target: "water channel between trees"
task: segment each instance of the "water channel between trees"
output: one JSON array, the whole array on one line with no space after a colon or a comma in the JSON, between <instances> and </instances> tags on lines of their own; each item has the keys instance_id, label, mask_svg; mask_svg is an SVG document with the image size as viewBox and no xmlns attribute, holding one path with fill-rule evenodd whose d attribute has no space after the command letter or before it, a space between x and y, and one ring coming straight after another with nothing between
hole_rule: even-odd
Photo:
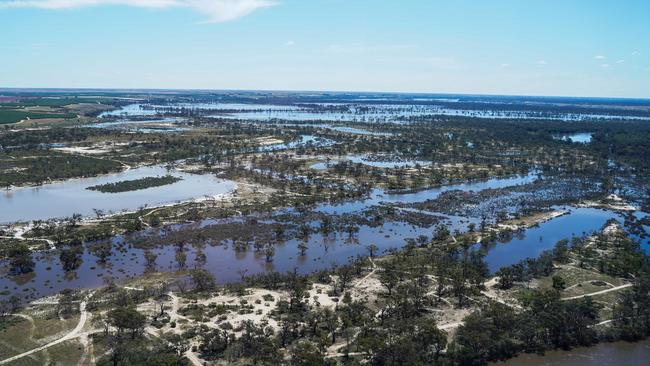
<instances>
[{"instance_id":1,"label":"water channel between trees","mask_svg":"<svg viewBox=\"0 0 650 366\"><path fill-rule=\"evenodd\" d=\"M375 244L381 251L404 246L406 238L415 238L421 235L431 235L436 225L425 227L415 226L404 222L386 221L383 225L376 227L362 225L353 239L345 233L314 234L309 238L307 254L302 257L297 249L300 239L290 239L276 245L274 261L267 262L264 254L253 250L235 251L232 245L215 244L199 247L187 246L187 268L194 268L197 248L208 257L204 267L213 273L220 283L239 281L241 270L250 275L267 271L297 271L305 274L343 264L356 257L368 255L366 245ZM123 279L141 275L145 270L144 250L131 246L133 237L120 235L113 238L111 257L103 264L87 249L92 243L85 244L81 265L73 272L64 272L58 254L54 251L34 253L36 265L33 273L15 278L3 272L0 280L0 290L37 297L55 294L66 288L85 288L101 286L105 277ZM567 214L524 231L490 249L486 258L491 272L526 258L538 256L542 251L552 248L558 240L583 235L599 230L611 218L623 223L624 217L616 212L593 208L561 207ZM538 178L535 172L528 175L452 185L406 193L388 193L380 189L373 190L367 198L336 204L320 204L314 211L335 215L360 212L371 207L389 203L413 203L435 198L449 190L477 191L530 183ZM185 178L188 193L197 194L196 189L204 189L206 194L224 193L233 187L231 182L221 181L213 177L188 174ZM31 211L25 209L19 214L29 217L59 209L56 202L64 204L66 195L47 192L53 200L47 205L39 192L26 193L26 202L32 202ZM175 256L176 246L168 245L151 249L157 256L156 269L162 271L177 271ZM434 216L444 216L444 223L454 230L465 231L470 223L478 224L479 218L457 217L431 212ZM143 234L164 236L167 231L220 224L215 220L204 220L197 223L148 230ZM84 190L89 182L75 181L68 182L73 187L58 187L61 191L95 195L99 193ZM165 186L136 192L160 199L160 194L147 191L165 192ZM4 220L15 218L16 213L3 211ZM93 205L79 206L90 210L97 207L98 202L89 200ZM159 172L160 167L153 167L145 173ZM111 194L106 194L107 203L111 201ZM312 227L318 227L319 222L311 222ZM183 199L180 195L172 199ZM81 199L73 202L85 202ZM2 266L4 272L7 266Z\"/></svg>"}]
</instances>

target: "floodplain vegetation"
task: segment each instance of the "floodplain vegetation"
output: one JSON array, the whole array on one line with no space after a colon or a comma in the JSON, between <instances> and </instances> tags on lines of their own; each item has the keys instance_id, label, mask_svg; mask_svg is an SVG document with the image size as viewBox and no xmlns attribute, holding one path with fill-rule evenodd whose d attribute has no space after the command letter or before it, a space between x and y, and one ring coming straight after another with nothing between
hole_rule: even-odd
<instances>
[{"instance_id":1,"label":"floodplain vegetation","mask_svg":"<svg viewBox=\"0 0 650 366\"><path fill-rule=\"evenodd\" d=\"M93 361L101 365L187 365L191 364L322 365L349 364L398 365L479 365L510 358L518 354L591 345L601 341L642 339L650 334L650 302L647 295L650 279L648 256L612 221L597 235L560 241L555 248L539 256L500 270L490 277L482 250L471 244L490 230L454 236L443 225L427 240L409 242L403 250L380 254L369 244L368 257L356 259L350 264L304 276L293 273L244 276L239 284L219 285L209 271L199 267L187 270L185 276L177 277L153 273L121 285L109 281L100 290L66 291L57 296L37 301L22 309L17 301L4 303L1 336L6 349L2 357L14 356L16 348L26 350L65 339L32 355L32 361L75 362Z\"/></svg>"},{"instance_id":2,"label":"floodplain vegetation","mask_svg":"<svg viewBox=\"0 0 650 366\"><path fill-rule=\"evenodd\" d=\"M533 110L530 119L501 118L504 114L516 116L507 103L497 105L473 100L467 107L489 110L495 117L408 115L413 109L402 101L391 110L406 113L395 121L296 121L278 119L262 122L234 119L231 115L252 110L179 107L179 103L270 103L328 113L365 113L383 107L375 105L341 107L336 99L272 95L162 95L113 94L13 96L0 102L0 186L8 190L153 166L233 180L237 189L224 199L204 199L117 213L96 209L91 218L70 211L69 216L0 226L0 253L4 274L22 284L32 281L40 266L33 253L45 253L59 262L65 275L75 276L83 261L94 256L99 266L110 267L113 251L144 250L144 273L138 276L105 276L102 288L69 290L44 298L37 293L17 293L7 286L0 294L0 364L197 365L483 365L523 354L591 345L604 341L644 339L650 335L650 269L647 255L636 240L646 238L647 216L636 216L634 210L650 208L649 152L650 127L645 120L556 121L561 114L578 112L634 114L634 108L603 112L603 108L584 105L543 107ZM239 273L239 280L227 282L211 273L203 250L207 245L227 247L238 253L252 252L272 265L279 245L296 240L295 256L310 260L310 237L318 235L337 238L364 251L346 264L331 265L306 275L295 271L254 274ZM563 240L539 256L490 272L485 255L506 238L565 213L558 206L603 208L621 213L625 222L609 221L600 231ZM524 184L473 191L456 189L414 202L384 202L385 195L417 193L449 185L528 175L537 177ZM358 234L362 228L379 228L390 222L430 231L425 235L395 239L394 249L382 250ZM101 193L114 194L172 184L179 179L172 174L88 187ZM351 213L322 212L318 205L366 201L373 202ZM117 115L97 116L137 102L155 117ZM174 271L160 272L163 266L153 249L171 246ZM464 232L447 226L442 215L476 218ZM589 144L573 143L555 137L586 132L592 135ZM195 251L195 260L188 261L189 247Z\"/></svg>"}]
</instances>

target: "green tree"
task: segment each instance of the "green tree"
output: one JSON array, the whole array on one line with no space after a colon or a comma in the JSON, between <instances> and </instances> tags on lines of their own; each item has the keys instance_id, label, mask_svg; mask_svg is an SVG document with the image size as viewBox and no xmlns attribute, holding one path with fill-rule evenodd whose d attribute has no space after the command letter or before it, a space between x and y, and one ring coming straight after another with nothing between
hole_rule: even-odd
<instances>
[{"instance_id":1,"label":"green tree","mask_svg":"<svg viewBox=\"0 0 650 366\"><path fill-rule=\"evenodd\" d=\"M13 274L23 274L33 272L35 264L32 258L31 251L25 244L21 243L10 246L6 251L5 255L9 258L10 270Z\"/></svg>"},{"instance_id":2,"label":"green tree","mask_svg":"<svg viewBox=\"0 0 650 366\"><path fill-rule=\"evenodd\" d=\"M561 276L560 275L556 275L552 277L552 286L555 290L560 291L566 288L566 283L565 279Z\"/></svg>"},{"instance_id":3,"label":"green tree","mask_svg":"<svg viewBox=\"0 0 650 366\"><path fill-rule=\"evenodd\" d=\"M204 269L195 269L190 272L190 275L195 287L195 290L201 292L210 290L214 288L215 284L215 279L213 275L208 271Z\"/></svg>"},{"instance_id":4,"label":"green tree","mask_svg":"<svg viewBox=\"0 0 650 366\"><path fill-rule=\"evenodd\" d=\"M118 307L108 312L107 316L109 324L116 328L117 330L118 337L128 332L131 336L131 340L135 338L143 332L146 321L146 317L132 306L126 307Z\"/></svg>"},{"instance_id":5,"label":"green tree","mask_svg":"<svg viewBox=\"0 0 650 366\"><path fill-rule=\"evenodd\" d=\"M211 331L207 332L202 336L201 341L198 348L201 355L203 359L210 360L215 360L222 356L230 344L230 340L226 330L216 329Z\"/></svg>"},{"instance_id":6,"label":"green tree","mask_svg":"<svg viewBox=\"0 0 650 366\"><path fill-rule=\"evenodd\" d=\"M61 250L59 257L61 262L62 267L65 272L69 272L74 271L80 267L83 262L81 256L83 248L79 247L74 247Z\"/></svg>"},{"instance_id":7,"label":"green tree","mask_svg":"<svg viewBox=\"0 0 650 366\"><path fill-rule=\"evenodd\" d=\"M323 353L312 343L308 341L300 341L292 348L291 353L291 357L290 366L324 366L331 365L324 358Z\"/></svg>"}]
</instances>

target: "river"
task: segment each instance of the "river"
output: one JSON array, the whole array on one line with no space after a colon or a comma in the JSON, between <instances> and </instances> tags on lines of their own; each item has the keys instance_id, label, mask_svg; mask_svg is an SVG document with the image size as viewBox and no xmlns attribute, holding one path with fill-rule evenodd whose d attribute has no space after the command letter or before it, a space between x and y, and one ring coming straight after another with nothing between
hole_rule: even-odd
<instances>
[{"instance_id":1,"label":"river","mask_svg":"<svg viewBox=\"0 0 650 366\"><path fill-rule=\"evenodd\" d=\"M625 342L603 343L597 345L593 347L581 348L577 348L570 351L551 351L542 356L532 354L521 355L505 362L494 363L490 366L620 366L627 366L646 365L650 364L650 340L646 340L641 342L631 343Z\"/></svg>"}]
</instances>

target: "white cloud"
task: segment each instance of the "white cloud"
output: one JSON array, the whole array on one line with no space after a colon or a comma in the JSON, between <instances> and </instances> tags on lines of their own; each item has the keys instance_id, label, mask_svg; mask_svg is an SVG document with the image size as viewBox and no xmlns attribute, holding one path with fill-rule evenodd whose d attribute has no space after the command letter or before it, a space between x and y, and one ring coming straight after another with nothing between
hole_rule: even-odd
<instances>
[{"instance_id":1,"label":"white cloud","mask_svg":"<svg viewBox=\"0 0 650 366\"><path fill-rule=\"evenodd\" d=\"M617 64L621 64L625 62L625 60L624 59L620 59L616 61Z\"/></svg>"},{"instance_id":2,"label":"white cloud","mask_svg":"<svg viewBox=\"0 0 650 366\"><path fill-rule=\"evenodd\" d=\"M186 8L191 9L207 16L209 22L224 22L236 19L247 15L258 9L274 6L278 3L273 0L12 0L4 1L0 0L0 8L18 8L65 9L107 5L116 5L146 8Z\"/></svg>"},{"instance_id":3,"label":"white cloud","mask_svg":"<svg viewBox=\"0 0 650 366\"><path fill-rule=\"evenodd\" d=\"M546 61L542 59L543 60L540 60L536 63L539 65L546 65L547 63Z\"/></svg>"},{"instance_id":4,"label":"white cloud","mask_svg":"<svg viewBox=\"0 0 650 366\"><path fill-rule=\"evenodd\" d=\"M599 60L603 60L607 58L606 56L601 55L598 55L594 56L594 59Z\"/></svg>"},{"instance_id":5,"label":"white cloud","mask_svg":"<svg viewBox=\"0 0 650 366\"><path fill-rule=\"evenodd\" d=\"M510 64L508 63L507 63L500 64L502 65L500 66L505 68L510 66Z\"/></svg>"},{"instance_id":6,"label":"white cloud","mask_svg":"<svg viewBox=\"0 0 650 366\"><path fill-rule=\"evenodd\" d=\"M286 42L285 45L291 47L291 46L295 46L296 42L295 44L295 41L291 41L293 40Z\"/></svg>"},{"instance_id":7,"label":"white cloud","mask_svg":"<svg viewBox=\"0 0 650 366\"><path fill-rule=\"evenodd\" d=\"M603 68L609 68L610 65L606 63L599 65Z\"/></svg>"},{"instance_id":8,"label":"white cloud","mask_svg":"<svg viewBox=\"0 0 650 366\"><path fill-rule=\"evenodd\" d=\"M635 56L639 54L639 51L636 50L632 52L631 55Z\"/></svg>"}]
</instances>

